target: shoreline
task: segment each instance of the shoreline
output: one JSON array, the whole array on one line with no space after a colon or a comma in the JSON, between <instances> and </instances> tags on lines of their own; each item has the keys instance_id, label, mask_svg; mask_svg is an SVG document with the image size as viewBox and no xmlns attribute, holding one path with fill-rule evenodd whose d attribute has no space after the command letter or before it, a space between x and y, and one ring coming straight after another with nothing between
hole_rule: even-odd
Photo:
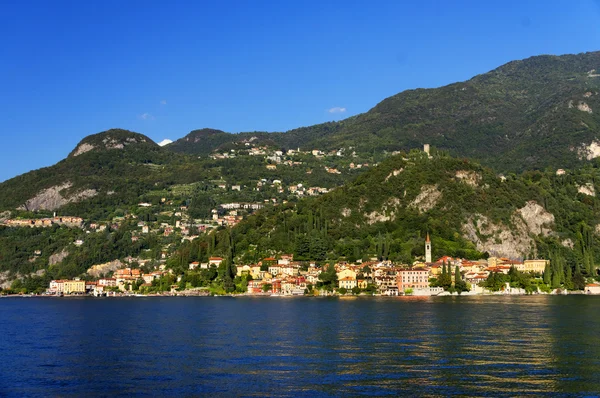
<instances>
[{"instance_id":1,"label":"shoreline","mask_svg":"<svg viewBox=\"0 0 600 398\"><path fill-rule=\"evenodd\" d=\"M92 298L106 299L111 298L175 298L192 297L213 298L218 297L227 298L345 298L343 299L354 298L423 298L466 297L514 297L529 296L533 297L540 296L600 296L600 294L593 294L582 291L571 291L573 292L555 293L536 293L532 294L520 293L503 293L499 292L491 293L460 294L418 295L369 295L365 294L357 295L339 295L335 294L329 295L299 295L267 294L241 294L213 295L207 294L203 295L193 294L149 294L121 295L95 296L91 294L79 295L65 295L61 296L53 295L20 294L4 295L0 295L0 299L7 298L36 298L59 299Z\"/></svg>"}]
</instances>

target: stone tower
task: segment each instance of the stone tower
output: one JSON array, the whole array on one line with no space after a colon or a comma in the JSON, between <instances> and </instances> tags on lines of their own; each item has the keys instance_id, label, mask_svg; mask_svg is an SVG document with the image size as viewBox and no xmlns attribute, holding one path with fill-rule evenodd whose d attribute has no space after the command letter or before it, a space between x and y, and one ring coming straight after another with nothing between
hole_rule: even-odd
<instances>
[{"instance_id":1,"label":"stone tower","mask_svg":"<svg viewBox=\"0 0 600 398\"><path fill-rule=\"evenodd\" d=\"M430 263L432 262L431 243L429 235L429 233L427 233L425 244L425 261L426 263Z\"/></svg>"}]
</instances>

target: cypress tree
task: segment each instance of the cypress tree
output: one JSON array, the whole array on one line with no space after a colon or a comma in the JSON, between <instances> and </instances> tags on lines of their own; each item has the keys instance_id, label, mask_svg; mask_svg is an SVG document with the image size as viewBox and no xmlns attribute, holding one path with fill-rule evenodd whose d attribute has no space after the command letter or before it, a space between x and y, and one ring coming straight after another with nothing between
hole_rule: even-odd
<instances>
[{"instance_id":1,"label":"cypress tree","mask_svg":"<svg viewBox=\"0 0 600 398\"><path fill-rule=\"evenodd\" d=\"M595 270L595 266L593 256L593 254L590 249L589 251L588 249L587 253L588 275L592 277L596 276Z\"/></svg>"},{"instance_id":2,"label":"cypress tree","mask_svg":"<svg viewBox=\"0 0 600 398\"><path fill-rule=\"evenodd\" d=\"M543 280L545 284L549 285L551 282L551 268L550 263L551 262L547 261L545 267L545 269L543 275Z\"/></svg>"},{"instance_id":3,"label":"cypress tree","mask_svg":"<svg viewBox=\"0 0 600 398\"><path fill-rule=\"evenodd\" d=\"M573 288L572 279L572 274L571 267L563 260L564 270L564 274L565 286L568 290Z\"/></svg>"},{"instance_id":4,"label":"cypress tree","mask_svg":"<svg viewBox=\"0 0 600 398\"><path fill-rule=\"evenodd\" d=\"M555 272L555 271L553 268L552 279L551 277L552 283L551 281L552 288L556 288L560 287L560 281L561 277L559 272Z\"/></svg>"}]
</instances>

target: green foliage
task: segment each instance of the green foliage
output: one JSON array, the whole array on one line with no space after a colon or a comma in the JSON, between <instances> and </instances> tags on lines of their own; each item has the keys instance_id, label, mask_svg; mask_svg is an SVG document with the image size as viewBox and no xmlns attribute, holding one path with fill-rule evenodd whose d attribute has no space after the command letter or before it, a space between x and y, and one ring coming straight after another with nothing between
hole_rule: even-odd
<instances>
[{"instance_id":1,"label":"green foliage","mask_svg":"<svg viewBox=\"0 0 600 398\"><path fill-rule=\"evenodd\" d=\"M513 288L522 288L528 293L535 291L534 278L532 275L519 271L513 266L506 275L499 272L494 272L490 274L487 280L482 283L482 285L492 291L496 291L503 290L507 282Z\"/></svg>"},{"instance_id":2,"label":"green foliage","mask_svg":"<svg viewBox=\"0 0 600 398\"><path fill-rule=\"evenodd\" d=\"M462 279L458 266L456 266L455 269L455 282L454 286L457 292L460 294L461 292L468 291L467 283Z\"/></svg>"},{"instance_id":3,"label":"green foliage","mask_svg":"<svg viewBox=\"0 0 600 398\"><path fill-rule=\"evenodd\" d=\"M323 272L318 276L321 282L321 286L328 290L332 290L337 288L338 282L337 274L333 262L324 268Z\"/></svg>"}]
</instances>

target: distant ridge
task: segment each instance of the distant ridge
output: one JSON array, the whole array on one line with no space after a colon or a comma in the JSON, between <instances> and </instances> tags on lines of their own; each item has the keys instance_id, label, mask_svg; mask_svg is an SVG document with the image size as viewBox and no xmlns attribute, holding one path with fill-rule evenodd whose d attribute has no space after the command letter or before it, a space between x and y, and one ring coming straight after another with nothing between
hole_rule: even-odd
<instances>
[{"instance_id":1,"label":"distant ridge","mask_svg":"<svg viewBox=\"0 0 600 398\"><path fill-rule=\"evenodd\" d=\"M556 56L546 55L511 62L464 82L451 84L440 88L408 90L383 100L368 112L344 120L295 129L285 133L269 133L261 132L232 134L210 129L196 130L167 147L174 151L195 154L205 154L231 143L254 139L277 146L302 149L351 147L364 152L408 150L429 143L454 155L473 158L500 171L518 171L551 167L573 167L600 154L600 72L600 51L580 54Z\"/></svg>"}]
</instances>

